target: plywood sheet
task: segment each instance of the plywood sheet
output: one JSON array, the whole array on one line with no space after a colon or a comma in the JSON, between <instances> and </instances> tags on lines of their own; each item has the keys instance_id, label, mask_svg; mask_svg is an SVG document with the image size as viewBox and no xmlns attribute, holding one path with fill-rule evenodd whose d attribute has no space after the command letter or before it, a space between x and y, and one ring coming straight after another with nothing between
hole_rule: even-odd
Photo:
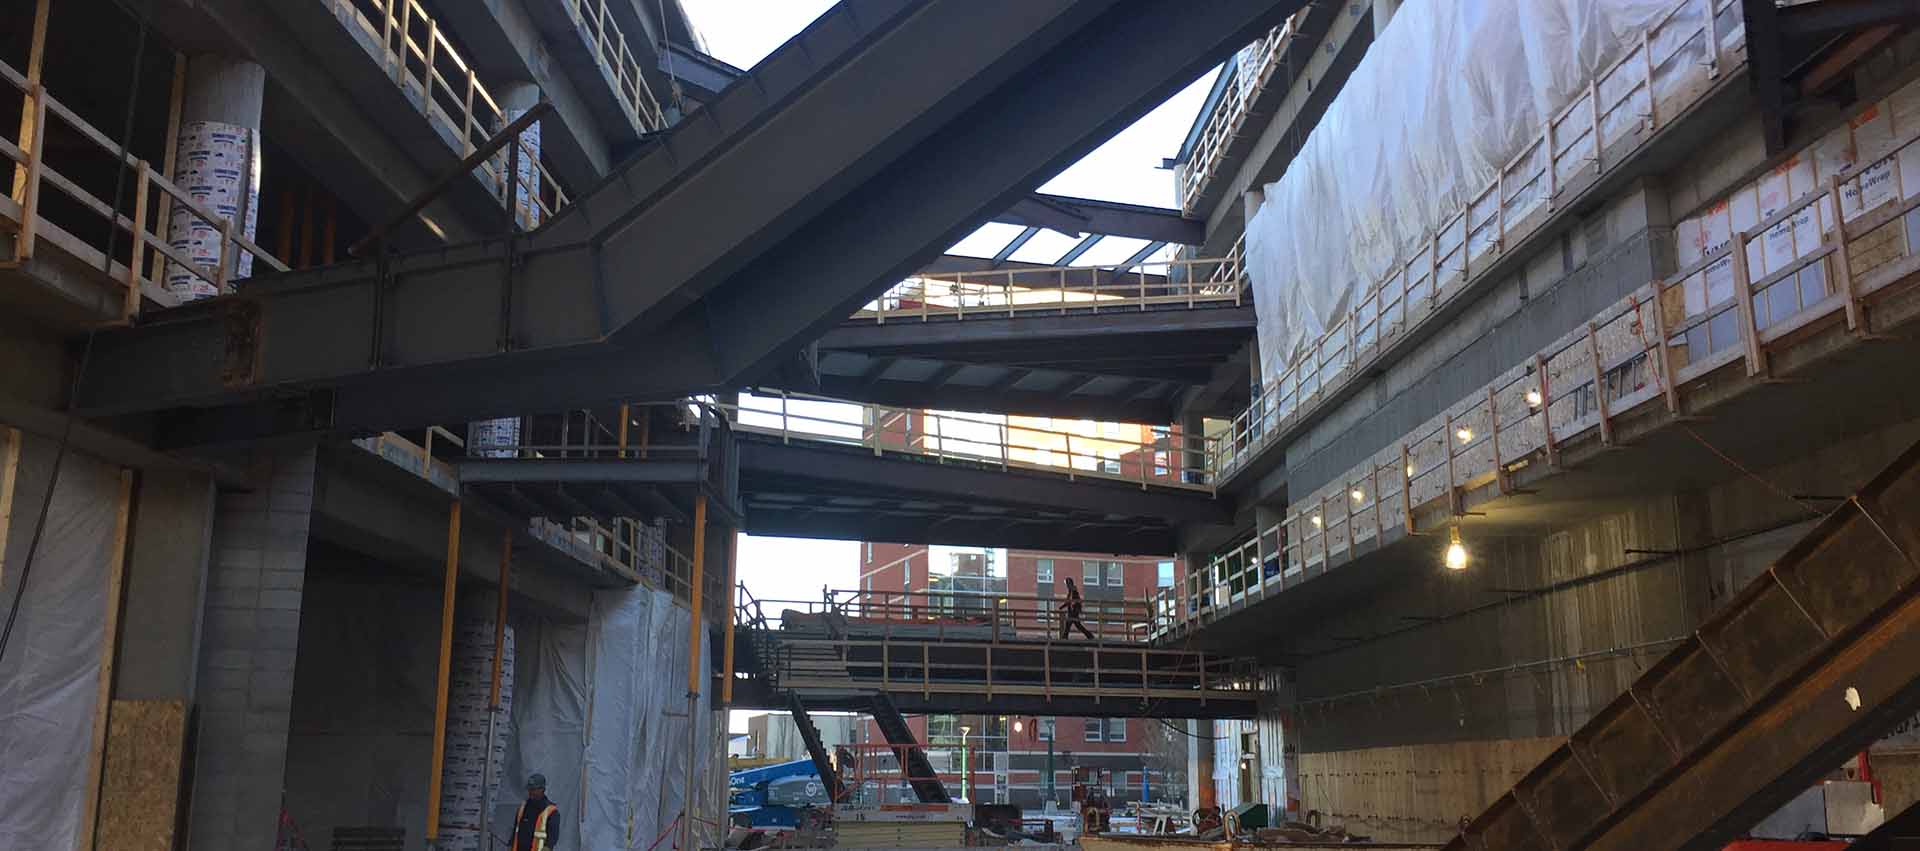
<instances>
[{"instance_id":1,"label":"plywood sheet","mask_svg":"<svg viewBox=\"0 0 1920 851\"><path fill-rule=\"evenodd\" d=\"M181 701L115 700L112 704L105 751L97 848L118 851L171 851L174 847L186 731L186 704Z\"/></svg>"}]
</instances>

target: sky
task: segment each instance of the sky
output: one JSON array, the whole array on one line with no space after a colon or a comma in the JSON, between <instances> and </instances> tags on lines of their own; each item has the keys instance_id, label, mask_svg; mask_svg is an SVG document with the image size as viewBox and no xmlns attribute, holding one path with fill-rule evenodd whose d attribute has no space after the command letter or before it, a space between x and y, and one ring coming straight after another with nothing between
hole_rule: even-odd
<instances>
[{"instance_id":1,"label":"sky","mask_svg":"<svg viewBox=\"0 0 1920 851\"><path fill-rule=\"evenodd\" d=\"M1162 207L1176 207L1173 173L1160 167L1163 160L1176 154L1214 79L1211 71L1040 188L1048 193ZM755 597L764 600L820 600L822 588L857 588L861 545L856 542L742 536L738 575ZM681 0L708 53L736 67L749 68L832 6L832 0ZM988 224L953 247L951 253L991 257L1021 229L1010 225ZM1048 263L1063 255L1078 240L1043 230L1012 256L1014 260ZM1106 238L1076 262L1084 266L1120 263L1146 244L1144 240ZM734 713L729 727L744 733L747 713ZM936 547L932 555L935 566L944 565L950 548Z\"/></svg>"}]
</instances>

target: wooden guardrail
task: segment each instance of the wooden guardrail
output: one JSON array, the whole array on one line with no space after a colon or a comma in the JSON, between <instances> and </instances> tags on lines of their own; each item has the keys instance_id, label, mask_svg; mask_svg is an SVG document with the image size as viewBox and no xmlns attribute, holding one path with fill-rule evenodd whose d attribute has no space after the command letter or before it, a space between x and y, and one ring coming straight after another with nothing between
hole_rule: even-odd
<instances>
[{"instance_id":1,"label":"wooden guardrail","mask_svg":"<svg viewBox=\"0 0 1920 851\"><path fill-rule=\"evenodd\" d=\"M95 246L46 220L43 213L47 189L57 190L84 210L110 222L129 236L124 264L118 255L102 261L105 270L125 287L120 320L129 322L139 311L145 285L157 294L169 262L223 292L228 290L243 251L275 271L285 271L288 267L235 228L233 221L200 203L145 160L123 152L118 144L54 97L39 81L0 61L0 80L21 93L32 116L30 138L0 139L0 156L15 164L21 187L20 198L0 201L0 210L12 223L14 247L11 265L23 265L34 258L42 241L50 237L67 246L105 253L105 246ZM102 154L133 171L131 215L119 213L112 203L87 191L49 162L46 138L49 120L55 118L82 140L93 155ZM220 264L210 267L197 263L172 245L166 232L170 211L183 211L189 218L204 222L220 233Z\"/></svg>"}]
</instances>

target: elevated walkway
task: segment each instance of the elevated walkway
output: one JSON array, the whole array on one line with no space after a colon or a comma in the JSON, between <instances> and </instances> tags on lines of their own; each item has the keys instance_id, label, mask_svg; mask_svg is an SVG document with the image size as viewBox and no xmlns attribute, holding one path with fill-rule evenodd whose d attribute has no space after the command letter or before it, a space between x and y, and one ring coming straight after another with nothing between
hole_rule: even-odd
<instances>
[{"instance_id":1,"label":"elevated walkway","mask_svg":"<svg viewBox=\"0 0 1920 851\"><path fill-rule=\"evenodd\" d=\"M181 308L146 326L100 336L76 398L79 410L92 416L196 408L192 432L236 435L290 429L358 433L627 399L665 399L745 385L764 377L807 341L937 254L954 233L989 219L1053 173L1299 7L1303 0L1194 6L1183 3L1115 4L1109 0L865 1L838 5L534 233L407 255L381 257L253 281L246 293ZM1089 57L1123 56L1126 63L1090 62Z\"/></svg>"},{"instance_id":2,"label":"elevated walkway","mask_svg":"<svg viewBox=\"0 0 1920 851\"><path fill-rule=\"evenodd\" d=\"M1085 424L1076 432L1048 420L944 413L781 396L749 398L739 406L725 406L739 440L739 484L747 531L757 534L1165 555L1176 550L1175 530L1180 527L1230 524L1232 505L1216 498L1202 471L1190 466L1203 440L1152 427Z\"/></svg>"},{"instance_id":3,"label":"elevated walkway","mask_svg":"<svg viewBox=\"0 0 1920 851\"><path fill-rule=\"evenodd\" d=\"M751 656L740 668L752 681L736 689L737 705L781 708L788 695L798 695L811 708L867 712L878 695L906 713L989 713L1103 717L1252 718L1257 707L1251 669L1242 658L1149 646L1146 603L1088 603L1084 621L1096 638L1058 639L1056 601L1019 595L892 595L843 593L809 604L755 600L744 594L736 617L737 628L747 632Z\"/></svg>"},{"instance_id":4,"label":"elevated walkway","mask_svg":"<svg viewBox=\"0 0 1920 851\"><path fill-rule=\"evenodd\" d=\"M1149 422L1172 422L1185 391L1211 380L1216 368L1242 354L1254 335L1254 312L1238 250L1226 257L1138 263L1128 266L1040 266L951 258L893 288L819 339L819 387L824 394L881 404Z\"/></svg>"}]
</instances>

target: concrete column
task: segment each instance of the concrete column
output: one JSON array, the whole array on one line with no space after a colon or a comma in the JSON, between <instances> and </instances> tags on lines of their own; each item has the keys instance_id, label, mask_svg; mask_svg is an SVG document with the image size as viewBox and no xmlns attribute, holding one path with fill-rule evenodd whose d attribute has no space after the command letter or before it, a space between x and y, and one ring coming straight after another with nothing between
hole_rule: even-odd
<instances>
[{"instance_id":1,"label":"concrete column","mask_svg":"<svg viewBox=\"0 0 1920 851\"><path fill-rule=\"evenodd\" d=\"M513 219L519 228L530 230L541 224L541 213L537 200L541 188L539 162L541 147L541 125L538 121L519 134L520 154L516 176L520 182ZM527 82L510 82L501 87L499 98L503 121L510 122L537 104L541 97L541 90L537 85Z\"/></svg>"},{"instance_id":2,"label":"concrete column","mask_svg":"<svg viewBox=\"0 0 1920 851\"><path fill-rule=\"evenodd\" d=\"M1273 507L1263 504L1256 504L1255 511L1257 546L1262 565L1261 578L1263 582L1267 579L1267 564L1273 564L1276 571L1284 569L1284 553L1279 550L1280 542L1277 538L1268 535L1266 531L1281 524L1285 517L1284 506Z\"/></svg>"},{"instance_id":3,"label":"concrete column","mask_svg":"<svg viewBox=\"0 0 1920 851\"><path fill-rule=\"evenodd\" d=\"M274 847L284 781L292 694L315 477L316 451L311 447L251 458L253 491L220 494L212 521L212 557L198 671L198 723L189 849L195 851Z\"/></svg>"},{"instance_id":4,"label":"concrete column","mask_svg":"<svg viewBox=\"0 0 1920 851\"><path fill-rule=\"evenodd\" d=\"M494 159L496 174L504 174L510 162L517 162L517 183L500 186L500 200L505 205L510 190L517 186L515 208L511 213L516 227L531 230L540 224L540 209L537 201L540 185L539 157L541 128L537 122L520 133L518 143L520 148L518 161L503 153ZM512 457L512 450L485 450L485 446L512 446L521 443L522 423L519 418L510 417L478 421L468 424L469 453L486 457ZM497 95L503 121L510 122L538 103L541 93L537 85L524 82L510 82L500 87Z\"/></svg>"},{"instance_id":5,"label":"concrete column","mask_svg":"<svg viewBox=\"0 0 1920 851\"><path fill-rule=\"evenodd\" d=\"M1181 465L1181 474L1188 484L1200 484L1207 462L1204 438L1205 432L1204 415L1193 412L1182 412L1178 423L1182 436L1184 455Z\"/></svg>"},{"instance_id":6,"label":"concrete column","mask_svg":"<svg viewBox=\"0 0 1920 851\"><path fill-rule=\"evenodd\" d=\"M235 224L235 232L251 239L255 233L260 173L260 125L266 75L262 66L245 60L204 53L190 58L182 109L177 162L172 180L198 203ZM168 237L170 245L203 266L215 268L222 262L220 226L189 214L176 200L170 221ZM173 264L168 264L166 289L185 301L215 296L214 285ZM252 257L241 252L228 276L229 281L251 275Z\"/></svg>"}]
</instances>

